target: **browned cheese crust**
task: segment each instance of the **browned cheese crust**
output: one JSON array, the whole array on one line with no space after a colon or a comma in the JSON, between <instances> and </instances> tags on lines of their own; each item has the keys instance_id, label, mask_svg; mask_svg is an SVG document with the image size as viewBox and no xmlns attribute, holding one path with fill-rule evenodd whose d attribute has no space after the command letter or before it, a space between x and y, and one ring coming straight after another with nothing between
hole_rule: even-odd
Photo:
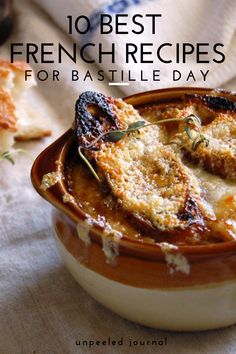
<instances>
[{"instance_id":1,"label":"browned cheese crust","mask_svg":"<svg viewBox=\"0 0 236 354\"><path fill-rule=\"evenodd\" d=\"M205 196L205 191L200 180L186 162L186 158L195 164L201 163L202 168L222 177L236 181L236 156L235 152L236 124L234 108L214 107L200 97L185 97L182 103L141 107L140 113L131 106L120 100L97 94L97 100L89 101L93 96L91 92L85 106L83 100L87 95L81 96L77 103L76 128L80 146L89 148L85 150L85 154L94 166L102 182L108 185L112 194L122 209L136 221L138 227L148 230L164 233L187 232L195 238L195 234L205 232L226 240L235 236L234 224L228 222L228 217L222 218L220 213L213 208ZM186 123L182 121L178 122L174 121L158 125L153 125L125 135L122 139L116 142L109 142L104 135L91 149L90 144L103 132L119 129L127 129L130 124L142 120L146 124L163 119L180 118L188 117L191 113L200 117L202 123L201 132L209 141L209 145L200 144L195 151L192 147L193 142L199 132L192 127L191 131L192 139L187 136L185 129ZM100 99L100 106L99 110L95 107Z\"/></svg>"}]
</instances>

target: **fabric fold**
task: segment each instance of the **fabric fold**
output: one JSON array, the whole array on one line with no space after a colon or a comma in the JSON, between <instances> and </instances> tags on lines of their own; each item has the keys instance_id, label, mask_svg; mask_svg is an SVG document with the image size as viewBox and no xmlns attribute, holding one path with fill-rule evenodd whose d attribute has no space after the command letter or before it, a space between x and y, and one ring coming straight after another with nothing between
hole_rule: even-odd
<instances>
[{"instance_id":1,"label":"fabric fold","mask_svg":"<svg viewBox=\"0 0 236 354\"><path fill-rule=\"evenodd\" d=\"M35 0L54 20L65 32L69 33L69 17L72 18L71 39L81 47L87 43L93 43L86 52L92 58L98 62L99 43L101 43L103 51L111 51L113 42L115 46L115 64L111 63L111 55L103 55L101 63L97 64L100 70L104 70L108 81L112 81L110 70L116 70L114 81L129 81L130 77L133 81L129 85L121 87L122 91L126 94L157 88L175 86L205 86L220 87L235 76L236 34L235 28L236 8L236 2L232 0L217 1L205 0L198 0L191 3L187 0L180 0L176 2L165 0L156 1L148 0L111 0L107 2L102 1L58 0L55 8L55 2L46 0ZM101 14L107 14L112 16L113 31L109 34L100 34L99 19ZM75 23L78 16L85 16L89 19L91 30L85 34L80 34L76 31ZM129 34L118 34L114 33L116 14L125 14L129 15L119 20L127 24L119 28L125 31ZM137 63L129 55L129 63L126 63L127 43L134 44L132 48L137 48L135 56ZM141 27L134 24L132 18L138 14L143 16L135 19L144 25L144 31L141 35L133 33L132 29L137 32ZM152 63L140 63L140 55L142 43L145 51L154 53L143 55L146 61L152 60ZM152 34L152 17L145 17L148 14L158 14L162 16L155 19L156 29L155 34ZM169 63L158 60L156 53L162 43L171 43L162 49L161 54L163 60ZM76 22L80 31L87 26L87 22L84 18ZM182 55L184 44L188 51L194 50L191 55L186 55L185 61ZM201 62L197 64L197 43L200 47L198 58ZM87 64L88 70L91 64Z\"/></svg>"}]
</instances>

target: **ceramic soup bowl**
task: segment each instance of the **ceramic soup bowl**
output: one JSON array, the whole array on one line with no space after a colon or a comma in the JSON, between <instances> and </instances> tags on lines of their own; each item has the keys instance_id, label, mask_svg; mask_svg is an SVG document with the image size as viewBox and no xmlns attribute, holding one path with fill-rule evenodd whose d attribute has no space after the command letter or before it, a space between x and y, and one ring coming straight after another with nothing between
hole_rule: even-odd
<instances>
[{"instance_id":1,"label":"ceramic soup bowl","mask_svg":"<svg viewBox=\"0 0 236 354\"><path fill-rule=\"evenodd\" d=\"M96 300L114 312L127 319L143 325L161 329L183 331L205 330L227 326L236 323L236 241L212 242L205 244L190 245L186 244L177 246L162 242L152 242L147 238L141 240L129 236L130 229L125 220L124 225L115 213L114 219L122 232L114 232L105 225L103 212L107 206L97 208L99 197L96 182L91 175L87 178L87 168L78 157L78 144L71 128L38 156L32 168L32 182L38 193L55 207L52 216L52 223L57 246L67 268L82 287ZM211 93L212 89L194 88L177 88L152 91L131 96L124 99L126 103L132 104L137 109L146 105L162 103L180 99L185 93L205 95ZM236 95L221 90L220 95L236 101ZM113 215L105 214L112 220ZM86 197L90 202L87 208ZM109 199L103 203L109 205Z\"/></svg>"}]
</instances>

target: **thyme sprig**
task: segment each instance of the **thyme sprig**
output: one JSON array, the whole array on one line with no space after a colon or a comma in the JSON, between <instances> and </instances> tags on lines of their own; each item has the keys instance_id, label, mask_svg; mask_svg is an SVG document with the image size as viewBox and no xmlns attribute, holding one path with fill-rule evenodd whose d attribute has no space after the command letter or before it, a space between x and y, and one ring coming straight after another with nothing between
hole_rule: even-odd
<instances>
[{"instance_id":1,"label":"thyme sprig","mask_svg":"<svg viewBox=\"0 0 236 354\"><path fill-rule=\"evenodd\" d=\"M102 182L101 181L99 177L93 167L88 160L84 155L82 152L82 148L84 147L80 146L79 145L78 151L79 155L84 162L85 162L87 166L90 170L94 176L98 181L98 182Z\"/></svg>"},{"instance_id":2,"label":"thyme sprig","mask_svg":"<svg viewBox=\"0 0 236 354\"><path fill-rule=\"evenodd\" d=\"M190 140L193 140L191 147L193 151L196 151L200 144L205 144L206 147L210 146L209 145L209 140L202 134L201 129L201 121L199 117L196 115L192 114L183 119L186 124L185 127L185 131ZM192 135L191 128L195 128L193 129L197 131L196 137L193 139Z\"/></svg>"},{"instance_id":3,"label":"thyme sprig","mask_svg":"<svg viewBox=\"0 0 236 354\"><path fill-rule=\"evenodd\" d=\"M0 158L1 159L5 159L9 161L10 163L14 165L15 163L14 158L13 160L12 152L8 150L9 151L5 151L1 153Z\"/></svg>"},{"instance_id":4,"label":"thyme sprig","mask_svg":"<svg viewBox=\"0 0 236 354\"><path fill-rule=\"evenodd\" d=\"M89 150L95 146L98 141L105 137L108 142L116 142L122 139L126 135L131 132L137 131L141 129L141 128L145 128L151 126L158 125L162 123L177 121L183 121L183 118L167 118L169 119L164 119L154 123L152 123L144 124L147 122L143 121L137 121L133 123L130 124L127 129L119 130L112 130L101 134L86 147L83 147L88 150Z\"/></svg>"},{"instance_id":5,"label":"thyme sprig","mask_svg":"<svg viewBox=\"0 0 236 354\"><path fill-rule=\"evenodd\" d=\"M27 153L26 150L22 149L13 149L11 150L7 150L0 153L0 160L3 159L7 160L8 161L13 165L15 164L14 155L17 155L19 153L25 153L25 154Z\"/></svg>"},{"instance_id":6,"label":"thyme sprig","mask_svg":"<svg viewBox=\"0 0 236 354\"><path fill-rule=\"evenodd\" d=\"M107 142L117 142L123 138L128 134L132 132L139 131L140 129L169 122L177 121L185 123L185 131L189 139L193 141L191 147L193 151L196 151L200 144L204 143L206 147L209 145L209 141L201 132L201 121L199 117L193 114L191 114L186 117L182 118L169 118L157 121L158 122L145 124L146 122L141 120L130 124L127 129L119 130L114 130L106 132L101 134L95 139L87 146L79 146L78 151L80 157L86 164L96 179L100 182L102 182L93 167L83 153L82 149L91 151L97 143L100 140L105 137ZM198 132L197 133L196 137L193 139L191 128Z\"/></svg>"}]
</instances>

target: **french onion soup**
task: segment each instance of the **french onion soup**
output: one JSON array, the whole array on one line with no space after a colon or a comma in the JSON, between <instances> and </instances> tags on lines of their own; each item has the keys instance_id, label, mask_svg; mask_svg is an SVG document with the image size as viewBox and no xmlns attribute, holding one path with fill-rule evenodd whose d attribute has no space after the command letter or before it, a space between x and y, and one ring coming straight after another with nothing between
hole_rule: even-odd
<instances>
[{"instance_id":1,"label":"french onion soup","mask_svg":"<svg viewBox=\"0 0 236 354\"><path fill-rule=\"evenodd\" d=\"M151 243L166 242L177 245L200 245L234 240L236 236L236 102L213 93L208 95L186 94L180 98L143 106L136 109L124 101L93 92L85 92L79 98L76 104L76 113L74 130L79 151L67 163L65 170L67 188L74 201L88 214L103 226L108 226L121 234L140 241Z\"/></svg>"}]
</instances>

